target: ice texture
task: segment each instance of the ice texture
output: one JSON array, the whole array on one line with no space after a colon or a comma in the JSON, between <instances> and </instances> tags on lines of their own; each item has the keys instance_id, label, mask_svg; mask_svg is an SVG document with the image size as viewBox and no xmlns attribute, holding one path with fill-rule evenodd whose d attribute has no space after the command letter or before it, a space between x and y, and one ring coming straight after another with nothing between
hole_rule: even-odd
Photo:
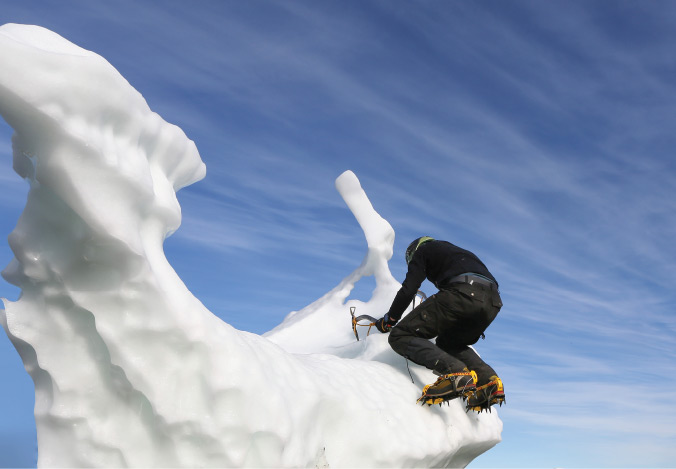
<instances>
[{"instance_id":1,"label":"ice texture","mask_svg":"<svg viewBox=\"0 0 676 469\"><path fill-rule=\"evenodd\" d=\"M382 314L400 286L387 268L394 242L394 229L376 213L352 171L340 175L335 185L364 231L369 251L360 266L325 296L287 318L265 336L238 331L208 311L187 289L165 258L162 241L180 226L181 214L175 191L204 177L205 167L193 142L178 128L151 111L143 97L104 59L39 26L8 24L0 26L0 113L13 128L13 169L31 185L25 208L8 240L15 258L1 275L23 291L17 302L3 300L0 321L35 383L38 466L137 467L219 466L224 467L340 467L463 466L498 442L503 425L496 414L466 414L459 400L444 408L415 405L421 386L435 379L427 370L412 365L413 384L404 359L391 351L385 335L376 332L357 343L350 329L349 306L356 306L358 314ZM356 281L373 274L377 285L369 302L346 300Z\"/></svg>"}]
</instances>

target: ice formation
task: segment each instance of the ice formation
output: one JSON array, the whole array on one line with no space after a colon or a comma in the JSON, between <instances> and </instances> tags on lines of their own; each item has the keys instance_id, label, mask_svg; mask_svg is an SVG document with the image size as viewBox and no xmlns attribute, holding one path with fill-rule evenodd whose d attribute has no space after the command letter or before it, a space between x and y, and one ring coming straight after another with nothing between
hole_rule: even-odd
<instances>
[{"instance_id":1,"label":"ice formation","mask_svg":"<svg viewBox=\"0 0 676 469\"><path fill-rule=\"evenodd\" d=\"M502 425L496 414L465 414L460 401L443 408L416 406L421 384L434 380L432 374L416 366L410 367L417 384L411 383L404 360L389 349L386 336L376 333L357 343L349 327L349 306L356 306L359 314L383 312L399 286L388 269L395 235L390 225L375 212L354 174L346 172L337 179L336 186L364 230L369 250L362 264L337 287L303 310L292 314L264 337L236 330L209 312L187 289L164 257L163 240L179 227L181 214L175 191L204 177L205 168L192 141L178 128L151 111L142 96L102 57L76 46L51 31L35 26L7 24L0 28L0 114L16 130L12 140L15 171L31 184L26 207L8 241L16 257L3 272L3 277L23 290L18 302L5 301L0 320L35 383L39 466L166 466L261 466L290 467L463 466L499 441ZM345 301L356 280L374 274L377 286L370 302Z\"/></svg>"}]
</instances>

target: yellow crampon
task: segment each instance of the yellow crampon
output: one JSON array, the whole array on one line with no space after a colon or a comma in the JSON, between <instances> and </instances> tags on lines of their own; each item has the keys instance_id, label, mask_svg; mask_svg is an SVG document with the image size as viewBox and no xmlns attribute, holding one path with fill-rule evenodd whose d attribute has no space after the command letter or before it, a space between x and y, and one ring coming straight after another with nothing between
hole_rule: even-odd
<instances>
[{"instance_id":1,"label":"yellow crampon","mask_svg":"<svg viewBox=\"0 0 676 469\"><path fill-rule=\"evenodd\" d=\"M495 376L490 382L478 387L472 397L468 399L466 410L469 411L471 410L480 413L485 410L490 412L493 405L497 404L501 405L506 402L503 383L499 377Z\"/></svg>"},{"instance_id":2,"label":"yellow crampon","mask_svg":"<svg viewBox=\"0 0 676 469\"><path fill-rule=\"evenodd\" d=\"M443 403L461 397L465 399L473 395L476 389L477 375L475 371L467 370L459 373L453 373L445 375L439 377L435 383L426 385L423 389L421 397L417 399L417 403L426 404L429 406ZM454 383L451 391L439 394L428 395L429 389L459 376L471 376L471 382L466 384L462 389L456 389Z\"/></svg>"},{"instance_id":3,"label":"yellow crampon","mask_svg":"<svg viewBox=\"0 0 676 469\"><path fill-rule=\"evenodd\" d=\"M418 398L416 402L420 404L422 401L422 405L426 404L431 405L440 404L445 400L442 398L427 398L426 394L428 389L433 385L431 384L427 384L429 385L424 386L421 397Z\"/></svg>"},{"instance_id":4,"label":"yellow crampon","mask_svg":"<svg viewBox=\"0 0 676 469\"><path fill-rule=\"evenodd\" d=\"M421 405L425 405L426 403L429 407L430 406L438 404L440 405L445 402L449 402L449 399L444 399L443 397L439 397L435 398L430 397L425 400L421 403ZM416 401L420 403L423 398L424 400L424 396L422 396Z\"/></svg>"}]
</instances>

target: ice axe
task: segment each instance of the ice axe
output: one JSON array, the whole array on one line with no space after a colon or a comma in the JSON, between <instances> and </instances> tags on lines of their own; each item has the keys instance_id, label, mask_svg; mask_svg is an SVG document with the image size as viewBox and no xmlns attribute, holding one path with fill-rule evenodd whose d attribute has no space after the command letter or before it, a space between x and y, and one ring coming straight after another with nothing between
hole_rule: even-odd
<instances>
[{"instance_id":1,"label":"ice axe","mask_svg":"<svg viewBox=\"0 0 676 469\"><path fill-rule=\"evenodd\" d=\"M352 320L352 328L358 342L360 340L357 327L368 327L367 333L366 335L368 336L372 327L375 326L377 319L369 315L365 315L355 316L356 306L350 306L350 312ZM420 303L424 302L427 298L424 292L419 290L416 294L417 297L420 297ZM368 321L368 323L359 323L362 321Z\"/></svg>"},{"instance_id":2,"label":"ice axe","mask_svg":"<svg viewBox=\"0 0 676 469\"><path fill-rule=\"evenodd\" d=\"M358 342L360 340L357 327L368 327L367 334L367 337L370 332L371 328L376 324L377 319L372 317L373 316L365 315L355 316L356 307L351 305L350 309L350 313L352 318L352 328ZM369 321L369 324L359 323L363 321Z\"/></svg>"}]
</instances>

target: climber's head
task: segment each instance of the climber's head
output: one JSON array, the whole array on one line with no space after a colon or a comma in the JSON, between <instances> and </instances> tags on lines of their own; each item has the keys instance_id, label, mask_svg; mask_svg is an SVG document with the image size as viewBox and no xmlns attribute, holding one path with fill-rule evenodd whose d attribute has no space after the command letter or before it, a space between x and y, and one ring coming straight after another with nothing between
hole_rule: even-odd
<instances>
[{"instance_id":1,"label":"climber's head","mask_svg":"<svg viewBox=\"0 0 676 469\"><path fill-rule=\"evenodd\" d=\"M414 240L408 247L406 250L405 257L407 265L409 264L414 254L418 248L423 244L430 241L435 240L432 238L427 236L423 236Z\"/></svg>"}]
</instances>

